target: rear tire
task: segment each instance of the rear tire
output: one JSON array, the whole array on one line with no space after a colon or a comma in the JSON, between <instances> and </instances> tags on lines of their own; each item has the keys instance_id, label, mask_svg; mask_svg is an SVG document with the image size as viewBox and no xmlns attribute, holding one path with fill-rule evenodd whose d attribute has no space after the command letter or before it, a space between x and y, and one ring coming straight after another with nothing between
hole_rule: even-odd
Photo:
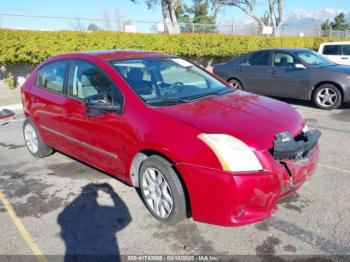
<instances>
[{"instance_id":1,"label":"rear tire","mask_svg":"<svg viewBox=\"0 0 350 262\"><path fill-rule=\"evenodd\" d=\"M23 134L25 142L27 146L28 151L34 156L40 158L45 157L51 155L54 151L52 148L45 144L40 135L35 125L31 119L28 118L24 121L23 126Z\"/></svg>"},{"instance_id":2,"label":"rear tire","mask_svg":"<svg viewBox=\"0 0 350 262\"><path fill-rule=\"evenodd\" d=\"M159 221L168 225L174 225L186 219L186 200L184 190L180 181L176 173L168 161L161 157L155 155L149 157L142 163L139 174L140 188L141 195L145 204L152 215Z\"/></svg>"},{"instance_id":3,"label":"rear tire","mask_svg":"<svg viewBox=\"0 0 350 262\"><path fill-rule=\"evenodd\" d=\"M335 109L340 107L342 103L342 96L338 88L332 84L323 84L316 89L313 94L313 101L317 107L326 110L330 110Z\"/></svg>"}]
</instances>

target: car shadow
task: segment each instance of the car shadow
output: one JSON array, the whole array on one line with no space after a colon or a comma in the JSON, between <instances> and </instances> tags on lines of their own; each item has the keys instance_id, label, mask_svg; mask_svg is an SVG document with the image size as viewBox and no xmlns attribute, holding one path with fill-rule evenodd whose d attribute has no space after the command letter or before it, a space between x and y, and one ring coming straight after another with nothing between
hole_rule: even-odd
<instances>
[{"instance_id":1,"label":"car shadow","mask_svg":"<svg viewBox=\"0 0 350 262\"><path fill-rule=\"evenodd\" d=\"M120 261L120 254L117 239L117 233L126 227L131 221L131 217L127 206L110 185L106 183L102 184L98 184L90 183L83 188L81 194L62 211L58 217L58 223L61 228L61 236L65 243L66 247L66 252L64 261L68 262L75 261ZM98 203L99 190L103 192L109 196L113 203L112 206L102 205Z\"/></svg>"}]
</instances>

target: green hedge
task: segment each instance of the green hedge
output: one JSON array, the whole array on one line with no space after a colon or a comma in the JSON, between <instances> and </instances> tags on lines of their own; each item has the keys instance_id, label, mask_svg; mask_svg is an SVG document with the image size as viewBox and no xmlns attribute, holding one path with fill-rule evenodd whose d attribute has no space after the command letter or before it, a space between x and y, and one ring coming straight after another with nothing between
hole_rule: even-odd
<instances>
[{"instance_id":1,"label":"green hedge","mask_svg":"<svg viewBox=\"0 0 350 262\"><path fill-rule=\"evenodd\" d=\"M299 38L286 37L242 36L237 36L213 34L186 34L174 35L144 34L109 32L95 32L91 33L73 32L64 31L56 32L22 31L18 30L0 30L0 64L10 65L24 63L38 64L45 59L53 55L84 50L111 49L139 49L159 51L186 57L198 58L205 57L218 58L235 56L248 51L264 48L281 47L301 47L313 49L317 48L320 42L329 41L333 40L326 38L311 38L307 37Z\"/></svg>"}]
</instances>

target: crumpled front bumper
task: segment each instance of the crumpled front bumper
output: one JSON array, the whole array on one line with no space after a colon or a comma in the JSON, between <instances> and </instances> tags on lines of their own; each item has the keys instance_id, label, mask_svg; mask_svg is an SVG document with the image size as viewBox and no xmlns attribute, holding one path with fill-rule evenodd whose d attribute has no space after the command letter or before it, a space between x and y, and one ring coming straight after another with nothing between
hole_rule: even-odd
<instances>
[{"instance_id":1,"label":"crumpled front bumper","mask_svg":"<svg viewBox=\"0 0 350 262\"><path fill-rule=\"evenodd\" d=\"M310 130L301 132L297 137L293 138L291 134L288 132L277 133L274 144L274 148L272 149L273 153L275 159L281 161L286 160L303 161L308 158L312 154L313 150L317 144L319 139L321 135L321 131L314 129L316 130Z\"/></svg>"},{"instance_id":2,"label":"crumpled front bumper","mask_svg":"<svg viewBox=\"0 0 350 262\"><path fill-rule=\"evenodd\" d=\"M317 165L319 157L319 146L317 145L313 150L312 154L304 161L276 161L269 151L258 152L260 158L264 167L264 171L240 173L236 174L194 165L180 163L175 166L182 176L186 185L191 206L192 216L194 220L207 223L225 226L238 226L252 223L267 219L277 210L276 204L280 199L289 195L298 190L303 183L312 175Z\"/></svg>"}]
</instances>

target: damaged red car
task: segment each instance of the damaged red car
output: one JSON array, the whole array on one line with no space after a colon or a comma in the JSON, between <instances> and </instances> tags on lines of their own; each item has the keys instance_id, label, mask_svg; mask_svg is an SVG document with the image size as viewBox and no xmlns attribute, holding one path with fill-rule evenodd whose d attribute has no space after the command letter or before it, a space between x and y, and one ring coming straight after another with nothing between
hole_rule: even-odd
<instances>
[{"instance_id":1,"label":"damaged red car","mask_svg":"<svg viewBox=\"0 0 350 262\"><path fill-rule=\"evenodd\" d=\"M37 157L45 157L56 151L62 152L99 169L139 189L145 205L156 219L167 224L174 224L190 216L196 221L226 226L239 226L267 219L277 210L277 201L297 191L314 171L318 161L320 131L308 129L302 116L290 106L283 102L237 90L201 68L179 57L161 53L142 51L113 50L88 52L62 55L50 58L35 69L22 87L22 98L26 119L23 126L24 139L30 152Z\"/></svg>"}]
</instances>

